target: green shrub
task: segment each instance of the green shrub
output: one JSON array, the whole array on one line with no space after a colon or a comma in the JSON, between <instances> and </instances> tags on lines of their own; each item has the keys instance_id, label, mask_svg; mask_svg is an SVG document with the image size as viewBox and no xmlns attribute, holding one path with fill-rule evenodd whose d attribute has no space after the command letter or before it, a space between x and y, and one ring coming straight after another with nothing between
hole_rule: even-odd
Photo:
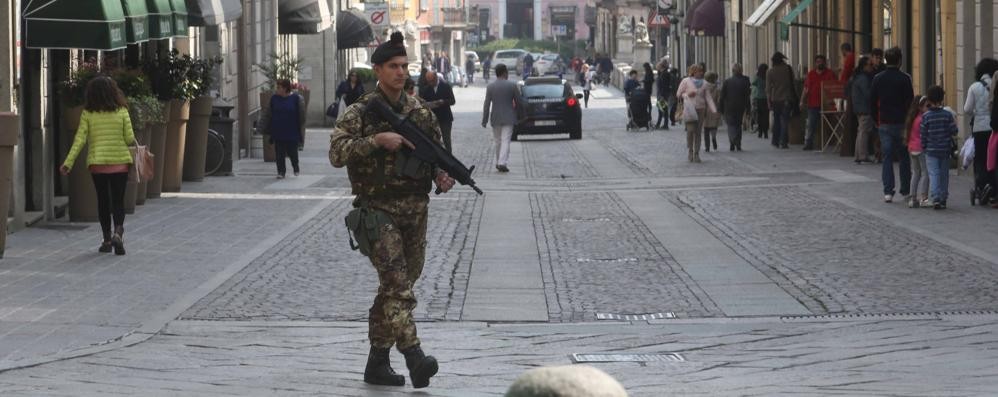
<instances>
[{"instance_id":1,"label":"green shrub","mask_svg":"<svg viewBox=\"0 0 998 397\"><path fill-rule=\"evenodd\" d=\"M377 78L372 69L360 68L356 68L351 71L356 73L361 83L373 82L377 80Z\"/></svg>"}]
</instances>

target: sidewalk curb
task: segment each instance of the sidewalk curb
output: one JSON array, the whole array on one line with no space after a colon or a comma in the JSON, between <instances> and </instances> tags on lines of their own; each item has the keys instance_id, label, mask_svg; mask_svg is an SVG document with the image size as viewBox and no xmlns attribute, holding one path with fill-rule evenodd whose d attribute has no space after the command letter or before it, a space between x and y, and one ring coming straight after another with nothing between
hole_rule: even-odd
<instances>
[{"instance_id":1,"label":"sidewalk curb","mask_svg":"<svg viewBox=\"0 0 998 397\"><path fill-rule=\"evenodd\" d=\"M0 361L0 373L39 366L45 364L87 356L132 346L145 341L159 333L169 322L174 320L186 310L220 286L227 280L250 264L254 260L312 219L334 202L336 197L322 199L293 222L262 241L254 249L250 250L190 292L176 300L167 308L153 316L139 327L117 338L72 350L63 351L49 356L11 361Z\"/></svg>"}]
</instances>

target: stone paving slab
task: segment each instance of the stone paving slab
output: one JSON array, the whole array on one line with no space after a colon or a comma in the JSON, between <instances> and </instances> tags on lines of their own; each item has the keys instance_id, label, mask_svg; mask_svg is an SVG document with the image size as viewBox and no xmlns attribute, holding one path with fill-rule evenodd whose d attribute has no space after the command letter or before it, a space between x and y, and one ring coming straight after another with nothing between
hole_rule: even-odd
<instances>
[{"instance_id":1,"label":"stone paving slab","mask_svg":"<svg viewBox=\"0 0 998 397\"><path fill-rule=\"evenodd\" d=\"M684 362L608 363L591 364L618 378L632 396L695 395L729 396L816 395L889 396L981 396L998 388L998 377L991 368L998 355L998 320L968 317L952 320L785 324L766 320L730 323L621 324L509 325L466 322L420 323L425 349L441 361L441 371L426 390L369 386L361 382L363 364L366 357L366 324L361 322L226 322L176 321L146 343L118 350L0 374L0 394L13 396L30 395L100 395L116 393L152 395L291 395L314 394L353 396L398 395L453 396L500 396L517 375L539 365L569 365L571 353L679 353ZM400 354L392 353L396 368L403 364Z\"/></svg>"}]
</instances>

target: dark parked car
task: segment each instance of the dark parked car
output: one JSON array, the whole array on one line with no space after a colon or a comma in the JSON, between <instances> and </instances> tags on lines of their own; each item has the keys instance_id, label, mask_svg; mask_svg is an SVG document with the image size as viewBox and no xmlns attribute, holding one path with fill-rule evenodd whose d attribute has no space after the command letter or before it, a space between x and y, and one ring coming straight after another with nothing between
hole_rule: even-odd
<instances>
[{"instance_id":1,"label":"dark parked car","mask_svg":"<svg viewBox=\"0 0 998 397\"><path fill-rule=\"evenodd\" d=\"M562 79L551 77L531 77L524 81L520 82L520 103L524 105L520 111L520 121L515 125L512 139L516 140L519 135L532 134L555 134L568 133L571 139L581 139L581 107L579 101L583 94L573 94L571 84Z\"/></svg>"}]
</instances>

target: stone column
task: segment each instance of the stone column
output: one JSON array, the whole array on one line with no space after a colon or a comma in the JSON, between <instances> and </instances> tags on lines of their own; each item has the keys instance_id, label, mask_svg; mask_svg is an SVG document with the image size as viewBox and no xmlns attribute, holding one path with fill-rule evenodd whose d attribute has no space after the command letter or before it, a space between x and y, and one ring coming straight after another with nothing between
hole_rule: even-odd
<instances>
[{"instance_id":1,"label":"stone column","mask_svg":"<svg viewBox=\"0 0 998 397\"><path fill-rule=\"evenodd\" d=\"M618 32L616 36L617 38L617 51L614 56L614 60L622 62L633 63L633 52L634 38L632 33L622 33Z\"/></svg>"},{"instance_id":2,"label":"stone column","mask_svg":"<svg viewBox=\"0 0 998 397\"><path fill-rule=\"evenodd\" d=\"M534 40L543 40L542 29L542 14L543 8L541 0L533 0L533 36Z\"/></svg>"}]
</instances>

